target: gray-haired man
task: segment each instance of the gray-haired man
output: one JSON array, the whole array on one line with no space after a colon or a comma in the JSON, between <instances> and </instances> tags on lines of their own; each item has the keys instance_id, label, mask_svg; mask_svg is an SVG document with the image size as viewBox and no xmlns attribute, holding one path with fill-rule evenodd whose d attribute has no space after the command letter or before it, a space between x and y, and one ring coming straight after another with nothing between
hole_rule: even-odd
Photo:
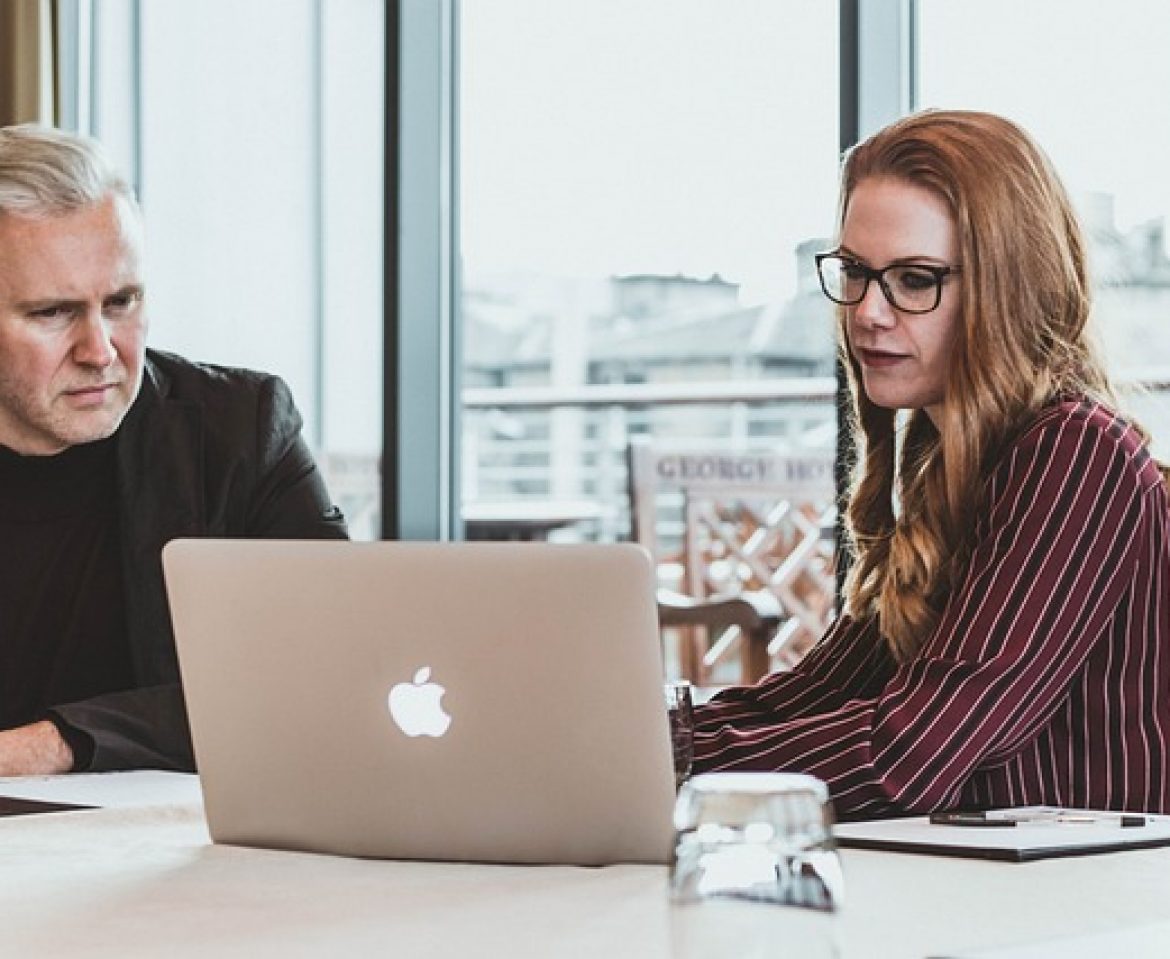
<instances>
[{"instance_id":1,"label":"gray-haired man","mask_svg":"<svg viewBox=\"0 0 1170 959\"><path fill-rule=\"evenodd\" d=\"M141 216L131 192L94 142L45 128L25 126L0 129L0 776L139 767L194 768L160 566L160 547L176 536L344 538L346 529L300 436L301 421L285 384L262 373L201 365L144 348L147 329Z\"/></svg>"}]
</instances>

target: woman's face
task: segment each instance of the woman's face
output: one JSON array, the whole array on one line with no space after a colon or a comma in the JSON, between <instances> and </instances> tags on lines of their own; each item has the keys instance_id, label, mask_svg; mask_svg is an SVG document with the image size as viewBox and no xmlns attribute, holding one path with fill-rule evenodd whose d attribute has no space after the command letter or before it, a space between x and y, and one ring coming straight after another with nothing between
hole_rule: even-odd
<instances>
[{"instance_id":1,"label":"woman's face","mask_svg":"<svg viewBox=\"0 0 1170 959\"><path fill-rule=\"evenodd\" d=\"M958 332L961 311L960 286L954 273L944 277L939 305L928 313L913 314L898 310L886 298L878 282L871 281L861 302L846 308L846 336L850 352L861 368L864 389L870 401L883 408L925 409L938 427L940 406L943 401L950 354ZM853 188L843 223L840 246L841 253L874 270L893 265L959 266L957 229L945 201L926 189L887 176L864 179Z\"/></svg>"}]
</instances>

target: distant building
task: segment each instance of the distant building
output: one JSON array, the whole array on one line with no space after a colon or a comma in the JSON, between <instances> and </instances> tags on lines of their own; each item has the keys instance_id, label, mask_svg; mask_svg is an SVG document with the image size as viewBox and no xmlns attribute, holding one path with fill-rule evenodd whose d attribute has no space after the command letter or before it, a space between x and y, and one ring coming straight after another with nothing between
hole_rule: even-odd
<instances>
[{"instance_id":1,"label":"distant building","mask_svg":"<svg viewBox=\"0 0 1170 959\"><path fill-rule=\"evenodd\" d=\"M1112 196L1094 193L1080 203L1080 209L1091 250L1090 262L1095 290L1095 325L1111 367L1123 377L1170 379L1170 260L1167 256L1164 219L1151 219L1123 233L1116 226Z\"/></svg>"},{"instance_id":2,"label":"distant building","mask_svg":"<svg viewBox=\"0 0 1170 959\"><path fill-rule=\"evenodd\" d=\"M585 326L583 337L558 337L579 349L580 383L658 383L772 377L832 375L835 355L832 308L818 289L811 253L824 247L824 241L809 241L798 248L798 292L787 303L743 305L738 286L716 275L703 279L684 276L634 275L609 278L607 296L590 295L591 309L583 313L578 296L575 322ZM552 376L559 325L567 319L535 308L523 319L517 314L525 308L521 293L513 300L485 290L469 288L465 300L465 385L484 386L551 385L559 380ZM562 356L562 368L573 361Z\"/></svg>"},{"instance_id":3,"label":"distant building","mask_svg":"<svg viewBox=\"0 0 1170 959\"><path fill-rule=\"evenodd\" d=\"M738 285L715 274L707 278L644 274L580 281L538 280L538 290L516 278L490 288L469 286L464 303L464 381L468 386L573 385L581 383L658 383L772 377L833 375L835 351L832 308L819 291L812 255L829 241L815 238L797 246L797 291L786 303L742 304ZM1123 233L1116 226L1112 196L1092 193L1078 203L1089 242L1096 301L1095 324L1111 366L1118 371L1170 370L1170 287L1170 268L1163 219L1151 220Z\"/></svg>"},{"instance_id":4,"label":"distant building","mask_svg":"<svg viewBox=\"0 0 1170 959\"><path fill-rule=\"evenodd\" d=\"M812 254L830 245L826 239L810 239L797 246L797 291L785 302L743 304L739 286L715 273L708 277L638 274L572 281L520 275L467 283L463 304L463 380L465 387L574 387L586 384L658 384L833 376L836 356L834 308L820 291ZM1112 197L1096 194L1079 203L1091 250L1090 263L1095 289L1095 325L1111 368L1123 378L1170 382L1170 269L1163 220L1155 219L1122 233L1116 225ZM553 413L496 411L479 422L468 458L486 464L476 488L491 495L538 493L549 480L536 466L545 461L555 477L577 472L588 444L599 442L599 426L578 410L560 409ZM686 442L732 441L728 409L650 405L632 414L626 428ZM830 434L836 423L821 404L778 413L762 409L733 417L735 438L772 442ZM1166 442L1170 437L1170 406L1164 394L1128 397L1126 407ZM591 491L573 478L566 483L574 493ZM496 481L487 480L490 461Z\"/></svg>"}]
</instances>

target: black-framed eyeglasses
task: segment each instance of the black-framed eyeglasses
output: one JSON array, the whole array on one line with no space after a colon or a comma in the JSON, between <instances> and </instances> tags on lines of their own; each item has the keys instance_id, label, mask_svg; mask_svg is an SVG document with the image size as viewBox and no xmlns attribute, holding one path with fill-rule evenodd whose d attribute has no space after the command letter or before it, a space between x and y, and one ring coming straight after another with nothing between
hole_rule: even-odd
<instances>
[{"instance_id":1,"label":"black-framed eyeglasses","mask_svg":"<svg viewBox=\"0 0 1170 959\"><path fill-rule=\"evenodd\" d=\"M923 264L893 264L881 269L871 268L850 257L834 252L818 253L814 257L822 290L829 299L841 305L851 306L860 303L865 296L870 282L876 280L888 302L901 312L913 314L927 313L936 309L941 301L943 283L949 275L960 273L962 269L960 265L942 266Z\"/></svg>"}]
</instances>

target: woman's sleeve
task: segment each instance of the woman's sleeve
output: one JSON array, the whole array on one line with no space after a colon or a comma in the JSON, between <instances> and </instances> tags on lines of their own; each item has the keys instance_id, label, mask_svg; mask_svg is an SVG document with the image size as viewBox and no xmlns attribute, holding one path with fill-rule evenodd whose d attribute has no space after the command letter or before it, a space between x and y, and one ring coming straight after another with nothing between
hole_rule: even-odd
<instances>
[{"instance_id":1,"label":"woman's sleeve","mask_svg":"<svg viewBox=\"0 0 1170 959\"><path fill-rule=\"evenodd\" d=\"M874 624L855 621L846 614L836 619L824 636L792 670L769 674L754 685L727 688L695 711L695 729L701 732L711 732L729 724L739 729L773 725L811 715L821 715L839 708L851 699L868 694L875 695L893 671L893 661Z\"/></svg>"},{"instance_id":2,"label":"woman's sleeve","mask_svg":"<svg viewBox=\"0 0 1170 959\"><path fill-rule=\"evenodd\" d=\"M1142 524L1143 487L1133 456L1108 428L1063 410L1014 444L995 472L990 492L991 505L966 574L918 656L886 676L879 689L819 712L777 709L770 722L727 712L724 723L706 715L695 736L695 769L790 770L809 773L827 781L839 816L928 811L954 804L966 779L978 768L1004 762L1036 735L1057 709L1096 641L1103 635L1133 576Z\"/></svg>"}]
</instances>

